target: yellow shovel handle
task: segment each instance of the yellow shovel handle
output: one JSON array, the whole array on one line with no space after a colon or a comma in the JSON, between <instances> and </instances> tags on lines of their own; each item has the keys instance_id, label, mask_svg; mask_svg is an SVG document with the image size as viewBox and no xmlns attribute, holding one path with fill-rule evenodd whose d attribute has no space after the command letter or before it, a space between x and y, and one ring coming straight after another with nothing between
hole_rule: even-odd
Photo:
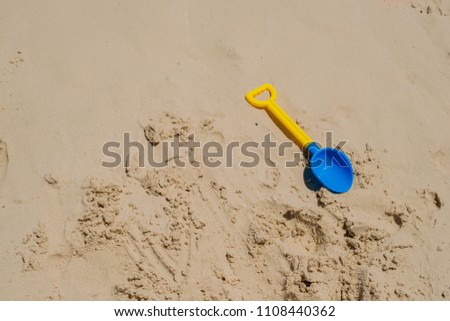
<instances>
[{"instance_id":1,"label":"yellow shovel handle","mask_svg":"<svg viewBox=\"0 0 450 321\"><path fill-rule=\"evenodd\" d=\"M265 84L247 93L245 97L248 103L254 107L261 109L265 109L278 120L281 125L293 136L294 142L304 150L313 141L276 103L275 100L277 96L276 92L273 86L269 84ZM267 90L270 95L269 99L265 100L259 100L254 98Z\"/></svg>"}]
</instances>

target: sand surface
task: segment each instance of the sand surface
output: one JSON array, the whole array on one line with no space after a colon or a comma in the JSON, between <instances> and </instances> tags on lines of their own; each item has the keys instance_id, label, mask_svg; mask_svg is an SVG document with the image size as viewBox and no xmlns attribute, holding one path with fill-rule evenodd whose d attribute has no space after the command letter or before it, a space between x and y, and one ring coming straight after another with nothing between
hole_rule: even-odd
<instances>
[{"instance_id":1,"label":"sand surface","mask_svg":"<svg viewBox=\"0 0 450 321\"><path fill-rule=\"evenodd\" d=\"M450 0L385 1L381 0L265 1L1 1L0 22L0 299L36 300L285 300L448 300L450 296L450 138ZM243 169L237 162L245 157L236 153L233 167L177 167L170 161L168 168L139 167L136 152L128 156L127 167L104 168L102 146L107 141L122 141L124 132L143 145L147 140L170 141L176 136L184 139L193 132L199 142L261 141L268 132L278 144L289 140L264 112L250 107L243 98L246 92L268 81L278 90L278 103L304 127L311 137L324 144L326 131L332 131L334 141L347 140L343 148L354 164L355 182L350 192L340 195L308 189L302 178L304 164L291 168L261 165ZM273 155L272 160L281 161L296 151L293 147L285 156Z\"/></svg>"}]
</instances>

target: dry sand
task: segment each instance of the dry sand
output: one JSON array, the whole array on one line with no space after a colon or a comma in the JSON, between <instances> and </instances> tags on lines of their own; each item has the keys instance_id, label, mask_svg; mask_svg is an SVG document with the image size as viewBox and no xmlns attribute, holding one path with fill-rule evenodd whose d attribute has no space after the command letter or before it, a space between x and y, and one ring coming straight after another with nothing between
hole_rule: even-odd
<instances>
[{"instance_id":1,"label":"dry sand","mask_svg":"<svg viewBox=\"0 0 450 321\"><path fill-rule=\"evenodd\" d=\"M415 1L171 1L3 1L0 21L0 299L33 299L284 300L333 299L356 300L448 300L450 296L449 184L450 174L450 1L419 0ZM278 89L278 103L302 124L311 136L324 144L325 131L333 131L335 140L349 140L344 149L354 163L355 183L351 191L343 195L311 191L303 184L301 164L294 168L259 166L255 168L170 167L163 169L137 167L136 155L132 155L127 168L101 168L103 142L121 140L125 131L142 144L150 134L162 140L194 133L200 142L260 141L270 132L278 143L288 140L264 112L253 109L242 98L247 91L268 81Z\"/></svg>"}]
</instances>

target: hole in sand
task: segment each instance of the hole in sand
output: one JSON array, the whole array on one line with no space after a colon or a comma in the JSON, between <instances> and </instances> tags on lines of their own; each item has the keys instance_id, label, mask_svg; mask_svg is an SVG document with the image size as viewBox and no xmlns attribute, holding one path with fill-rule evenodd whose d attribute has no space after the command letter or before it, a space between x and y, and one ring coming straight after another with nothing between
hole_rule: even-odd
<instances>
[{"instance_id":1,"label":"hole in sand","mask_svg":"<svg viewBox=\"0 0 450 321\"><path fill-rule=\"evenodd\" d=\"M402 226L403 222L401 218L398 214L394 214L393 217L394 220L396 224L400 227Z\"/></svg>"}]
</instances>

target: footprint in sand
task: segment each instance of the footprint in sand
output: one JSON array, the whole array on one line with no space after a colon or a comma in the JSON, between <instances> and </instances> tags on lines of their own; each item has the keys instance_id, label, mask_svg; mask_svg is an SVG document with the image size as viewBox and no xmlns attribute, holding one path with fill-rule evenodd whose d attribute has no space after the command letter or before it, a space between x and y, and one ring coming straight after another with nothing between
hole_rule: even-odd
<instances>
[{"instance_id":1,"label":"footprint in sand","mask_svg":"<svg viewBox=\"0 0 450 321\"><path fill-rule=\"evenodd\" d=\"M43 227L39 225L38 227L34 229L31 233L25 236L22 242L23 246L17 253L20 257L22 261L22 270L25 272L39 270L44 262L46 258L46 254L48 253L48 240L47 236Z\"/></svg>"},{"instance_id":2,"label":"footprint in sand","mask_svg":"<svg viewBox=\"0 0 450 321\"><path fill-rule=\"evenodd\" d=\"M421 191L418 191L418 194L422 197L426 204L430 206L431 208L438 209L439 211L444 204L437 192L433 191L428 188Z\"/></svg>"},{"instance_id":3,"label":"footprint in sand","mask_svg":"<svg viewBox=\"0 0 450 321\"><path fill-rule=\"evenodd\" d=\"M6 175L6 172L8 164L8 157L7 146L5 142L0 139L0 184L2 183Z\"/></svg>"},{"instance_id":4,"label":"footprint in sand","mask_svg":"<svg viewBox=\"0 0 450 321\"><path fill-rule=\"evenodd\" d=\"M434 161L436 166L441 172L445 173L447 172L450 165L450 163L448 160L448 156L447 158L448 153L446 153L443 149L439 149L431 153L431 155Z\"/></svg>"},{"instance_id":5,"label":"footprint in sand","mask_svg":"<svg viewBox=\"0 0 450 321\"><path fill-rule=\"evenodd\" d=\"M9 60L9 63L15 67L15 68L19 68L19 67L24 61L24 59L21 51L17 51L17 53L15 57Z\"/></svg>"}]
</instances>

